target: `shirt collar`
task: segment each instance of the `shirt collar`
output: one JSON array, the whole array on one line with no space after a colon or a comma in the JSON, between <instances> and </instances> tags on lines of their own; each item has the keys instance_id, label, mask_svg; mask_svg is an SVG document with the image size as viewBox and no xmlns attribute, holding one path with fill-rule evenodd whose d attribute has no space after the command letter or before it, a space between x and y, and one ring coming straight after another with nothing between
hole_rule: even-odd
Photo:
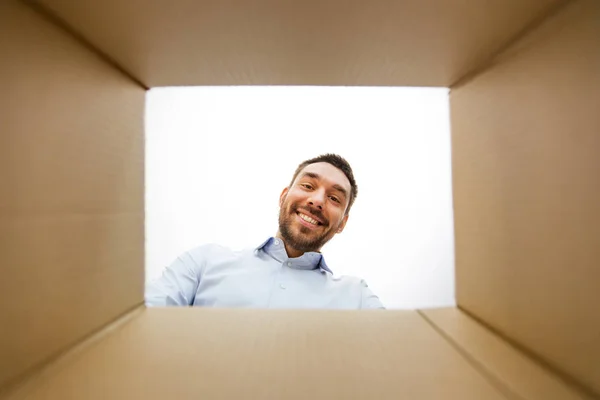
<instances>
[{"instance_id":1,"label":"shirt collar","mask_svg":"<svg viewBox=\"0 0 600 400\"><path fill-rule=\"evenodd\" d=\"M312 270L318 268L325 272L332 274L333 273L326 264L324 257L320 252L308 252L297 258L289 258L285 249L284 243L280 238L271 237L255 248L255 252L262 250L277 261L291 263L290 268Z\"/></svg>"}]
</instances>

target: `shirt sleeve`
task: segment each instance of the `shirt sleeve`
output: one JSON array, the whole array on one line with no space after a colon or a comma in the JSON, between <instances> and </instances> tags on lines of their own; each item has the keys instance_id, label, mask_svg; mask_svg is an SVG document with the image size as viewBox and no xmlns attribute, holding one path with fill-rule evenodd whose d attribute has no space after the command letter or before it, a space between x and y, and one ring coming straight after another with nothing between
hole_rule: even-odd
<instances>
[{"instance_id":1,"label":"shirt sleeve","mask_svg":"<svg viewBox=\"0 0 600 400\"><path fill-rule=\"evenodd\" d=\"M373 293L364 280L361 280L362 297L361 302L361 309L385 309L385 308L377 296Z\"/></svg>"},{"instance_id":2,"label":"shirt sleeve","mask_svg":"<svg viewBox=\"0 0 600 400\"><path fill-rule=\"evenodd\" d=\"M200 280L201 274L201 267L187 251L180 256L164 270L159 278L150 282L146 285L145 296L146 305L150 307L155 306L192 306Z\"/></svg>"}]
</instances>

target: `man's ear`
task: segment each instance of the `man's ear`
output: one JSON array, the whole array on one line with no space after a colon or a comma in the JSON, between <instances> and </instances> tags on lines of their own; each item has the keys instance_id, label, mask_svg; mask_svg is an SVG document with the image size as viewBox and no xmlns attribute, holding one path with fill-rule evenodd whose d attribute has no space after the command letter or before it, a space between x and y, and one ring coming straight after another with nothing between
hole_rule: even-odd
<instances>
[{"instance_id":1,"label":"man's ear","mask_svg":"<svg viewBox=\"0 0 600 400\"><path fill-rule=\"evenodd\" d=\"M339 234L340 233L344 230L346 224L349 216L350 215L346 214L343 219L341 223L336 232L337 233Z\"/></svg>"},{"instance_id":2,"label":"man's ear","mask_svg":"<svg viewBox=\"0 0 600 400\"><path fill-rule=\"evenodd\" d=\"M289 187L285 187L287 188L284 188L280 196L280 200L279 203L280 209L282 206L286 195L289 190Z\"/></svg>"}]
</instances>

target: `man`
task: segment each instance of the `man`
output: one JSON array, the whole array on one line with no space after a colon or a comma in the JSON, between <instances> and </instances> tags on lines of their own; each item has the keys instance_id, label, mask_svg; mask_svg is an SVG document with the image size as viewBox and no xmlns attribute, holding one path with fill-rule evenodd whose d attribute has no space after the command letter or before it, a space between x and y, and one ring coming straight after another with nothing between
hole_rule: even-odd
<instances>
[{"instance_id":1,"label":"man","mask_svg":"<svg viewBox=\"0 0 600 400\"><path fill-rule=\"evenodd\" d=\"M257 248L235 252L217 245L203 245L181 255L165 270L160 278L148 285L146 292L146 303L150 306L203 306L226 307L351 309L385 308L371 291L363 280L352 277L334 277L319 250L335 235L342 232L347 222L350 209L357 195L357 187L351 167L345 159L336 154L325 154L301 163L295 172L290 185L283 190L280 196L279 229L275 237L269 238Z\"/></svg>"}]
</instances>

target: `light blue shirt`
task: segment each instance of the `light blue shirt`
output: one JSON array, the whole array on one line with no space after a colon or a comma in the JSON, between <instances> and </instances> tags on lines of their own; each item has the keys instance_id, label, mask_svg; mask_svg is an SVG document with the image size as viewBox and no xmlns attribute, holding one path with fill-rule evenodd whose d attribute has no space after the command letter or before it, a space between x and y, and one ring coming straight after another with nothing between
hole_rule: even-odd
<instances>
[{"instance_id":1,"label":"light blue shirt","mask_svg":"<svg viewBox=\"0 0 600 400\"><path fill-rule=\"evenodd\" d=\"M361 309L384 308L378 297L372 293L364 280L349 276L336 277L328 267L321 253L309 252L297 258L289 258L281 239L272 237L256 248L236 251L214 244L203 245L184 253L162 272L162 276L147 285L145 298L147 306L187 306L222 307L336 309Z\"/></svg>"}]
</instances>

